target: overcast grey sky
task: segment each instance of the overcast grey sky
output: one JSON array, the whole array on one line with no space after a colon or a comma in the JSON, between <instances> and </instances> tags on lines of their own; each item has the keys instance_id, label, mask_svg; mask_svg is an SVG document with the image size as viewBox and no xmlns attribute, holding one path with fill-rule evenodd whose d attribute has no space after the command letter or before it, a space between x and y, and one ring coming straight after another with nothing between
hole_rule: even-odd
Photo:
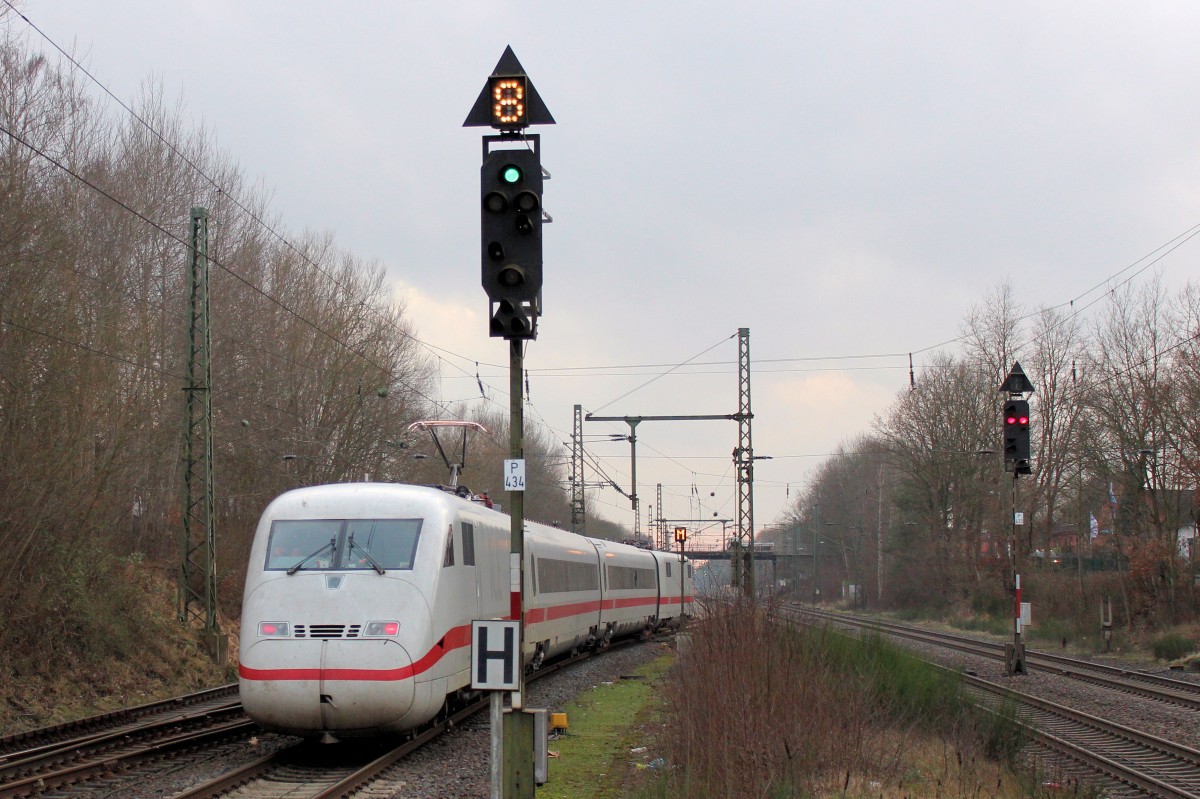
<instances>
[{"instance_id":1,"label":"overcast grey sky","mask_svg":"<svg viewBox=\"0 0 1200 799\"><path fill-rule=\"evenodd\" d=\"M480 130L459 127L506 45L511 45L559 124L541 129L544 164L554 177L546 186L544 319L527 355L532 411L568 442L574 403L604 415L735 413L737 409L737 328L750 328L755 453L774 457L757 465L756 522L770 523L826 452L867 428L908 381L907 353L915 351L918 370L933 346L956 338L963 315L1005 280L1029 308L1070 301L1200 221L1200 5L1193 2L603 2L352 2L193 0L25 0L18 6L49 38L76 51L115 95L132 100L147 79L157 80L187 119L210 127L229 156L273 191L274 205L290 230L332 230L343 247L383 263L427 343L444 349L442 399L477 399L476 360L491 400L507 407L507 345L488 336L478 254ZM731 452L737 440L735 423L643 424L639 429L639 494L652 504L655 483L663 482L667 517L735 516ZM1153 269L1172 287L1197 277L1198 244L1188 244ZM628 445L594 445L611 477L628 484ZM632 522L625 500L607 489L597 508L607 518ZM702 367L643 384L673 365L711 348ZM625 425L587 424L585 434L626 433ZM888 358L814 361L807 358L891 354Z\"/></svg>"}]
</instances>

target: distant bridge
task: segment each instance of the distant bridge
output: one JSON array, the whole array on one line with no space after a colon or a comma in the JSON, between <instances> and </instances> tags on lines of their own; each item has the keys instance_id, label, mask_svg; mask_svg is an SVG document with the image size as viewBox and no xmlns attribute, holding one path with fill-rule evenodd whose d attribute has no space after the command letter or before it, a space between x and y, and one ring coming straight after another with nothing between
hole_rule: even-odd
<instances>
[{"instance_id":1,"label":"distant bridge","mask_svg":"<svg viewBox=\"0 0 1200 799\"><path fill-rule=\"evenodd\" d=\"M692 560L731 560L733 551L728 549L722 549L720 550L685 550L684 555ZM760 551L756 550L753 555L754 561L766 561L775 562L780 556L772 551ZM787 558L793 556L787 555L781 556Z\"/></svg>"}]
</instances>

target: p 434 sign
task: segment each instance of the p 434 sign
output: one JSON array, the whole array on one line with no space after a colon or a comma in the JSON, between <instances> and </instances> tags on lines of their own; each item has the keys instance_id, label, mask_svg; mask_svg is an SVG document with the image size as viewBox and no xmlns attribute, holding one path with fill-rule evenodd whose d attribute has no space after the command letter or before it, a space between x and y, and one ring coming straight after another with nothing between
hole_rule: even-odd
<instances>
[{"instance_id":1,"label":"p 434 sign","mask_svg":"<svg viewBox=\"0 0 1200 799\"><path fill-rule=\"evenodd\" d=\"M526 472L524 459L506 459L504 462L504 490L510 492L523 492L525 489L525 480Z\"/></svg>"}]
</instances>

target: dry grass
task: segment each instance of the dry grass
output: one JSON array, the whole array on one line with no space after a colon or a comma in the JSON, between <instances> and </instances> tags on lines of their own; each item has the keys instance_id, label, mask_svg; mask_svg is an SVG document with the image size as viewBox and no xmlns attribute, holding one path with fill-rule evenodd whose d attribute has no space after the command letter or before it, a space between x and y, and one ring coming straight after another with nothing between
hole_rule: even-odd
<instances>
[{"instance_id":1,"label":"dry grass","mask_svg":"<svg viewBox=\"0 0 1200 799\"><path fill-rule=\"evenodd\" d=\"M691 631L688 643L680 647L679 667L668 677L662 692L664 714L659 746L672 768L632 788L630 794L645 799L695 799L817 797L995 797L1005 799L1040 795L1037 782L1010 769L1006 761L1015 752L1018 736L1010 724L981 718L961 696L957 678L934 670L907 653L876 639L858 642L824 631L796 631L773 622L767 614L747 606L718 613Z\"/></svg>"}]
</instances>

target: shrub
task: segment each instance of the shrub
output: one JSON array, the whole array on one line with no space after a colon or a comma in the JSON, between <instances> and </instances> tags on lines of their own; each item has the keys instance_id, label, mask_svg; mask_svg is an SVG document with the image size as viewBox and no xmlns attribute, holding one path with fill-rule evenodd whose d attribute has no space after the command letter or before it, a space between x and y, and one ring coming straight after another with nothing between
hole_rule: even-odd
<instances>
[{"instance_id":1,"label":"shrub","mask_svg":"<svg viewBox=\"0 0 1200 799\"><path fill-rule=\"evenodd\" d=\"M874 634L858 640L825 629L793 628L774 620L756 607L745 603L728 610L718 610L690 631L688 645L681 647L680 665L666 691L674 719L667 725L669 758L680 770L671 780L682 795L784 797L810 795L821 783L850 774L887 774L897 768L897 742L919 731L938 736L956 731L966 713L957 675L939 670ZM883 741L874 732L885 727L904 732Z\"/></svg>"},{"instance_id":2,"label":"shrub","mask_svg":"<svg viewBox=\"0 0 1200 799\"><path fill-rule=\"evenodd\" d=\"M1014 622L1009 618L985 616L965 619L953 619L950 623L953 628L974 632L984 632L996 635L1002 635L1011 631Z\"/></svg>"},{"instance_id":3,"label":"shrub","mask_svg":"<svg viewBox=\"0 0 1200 799\"><path fill-rule=\"evenodd\" d=\"M1193 642L1183 635L1176 633L1168 633L1157 637L1151 641L1151 649L1156 659L1170 661L1179 659L1193 650Z\"/></svg>"}]
</instances>

